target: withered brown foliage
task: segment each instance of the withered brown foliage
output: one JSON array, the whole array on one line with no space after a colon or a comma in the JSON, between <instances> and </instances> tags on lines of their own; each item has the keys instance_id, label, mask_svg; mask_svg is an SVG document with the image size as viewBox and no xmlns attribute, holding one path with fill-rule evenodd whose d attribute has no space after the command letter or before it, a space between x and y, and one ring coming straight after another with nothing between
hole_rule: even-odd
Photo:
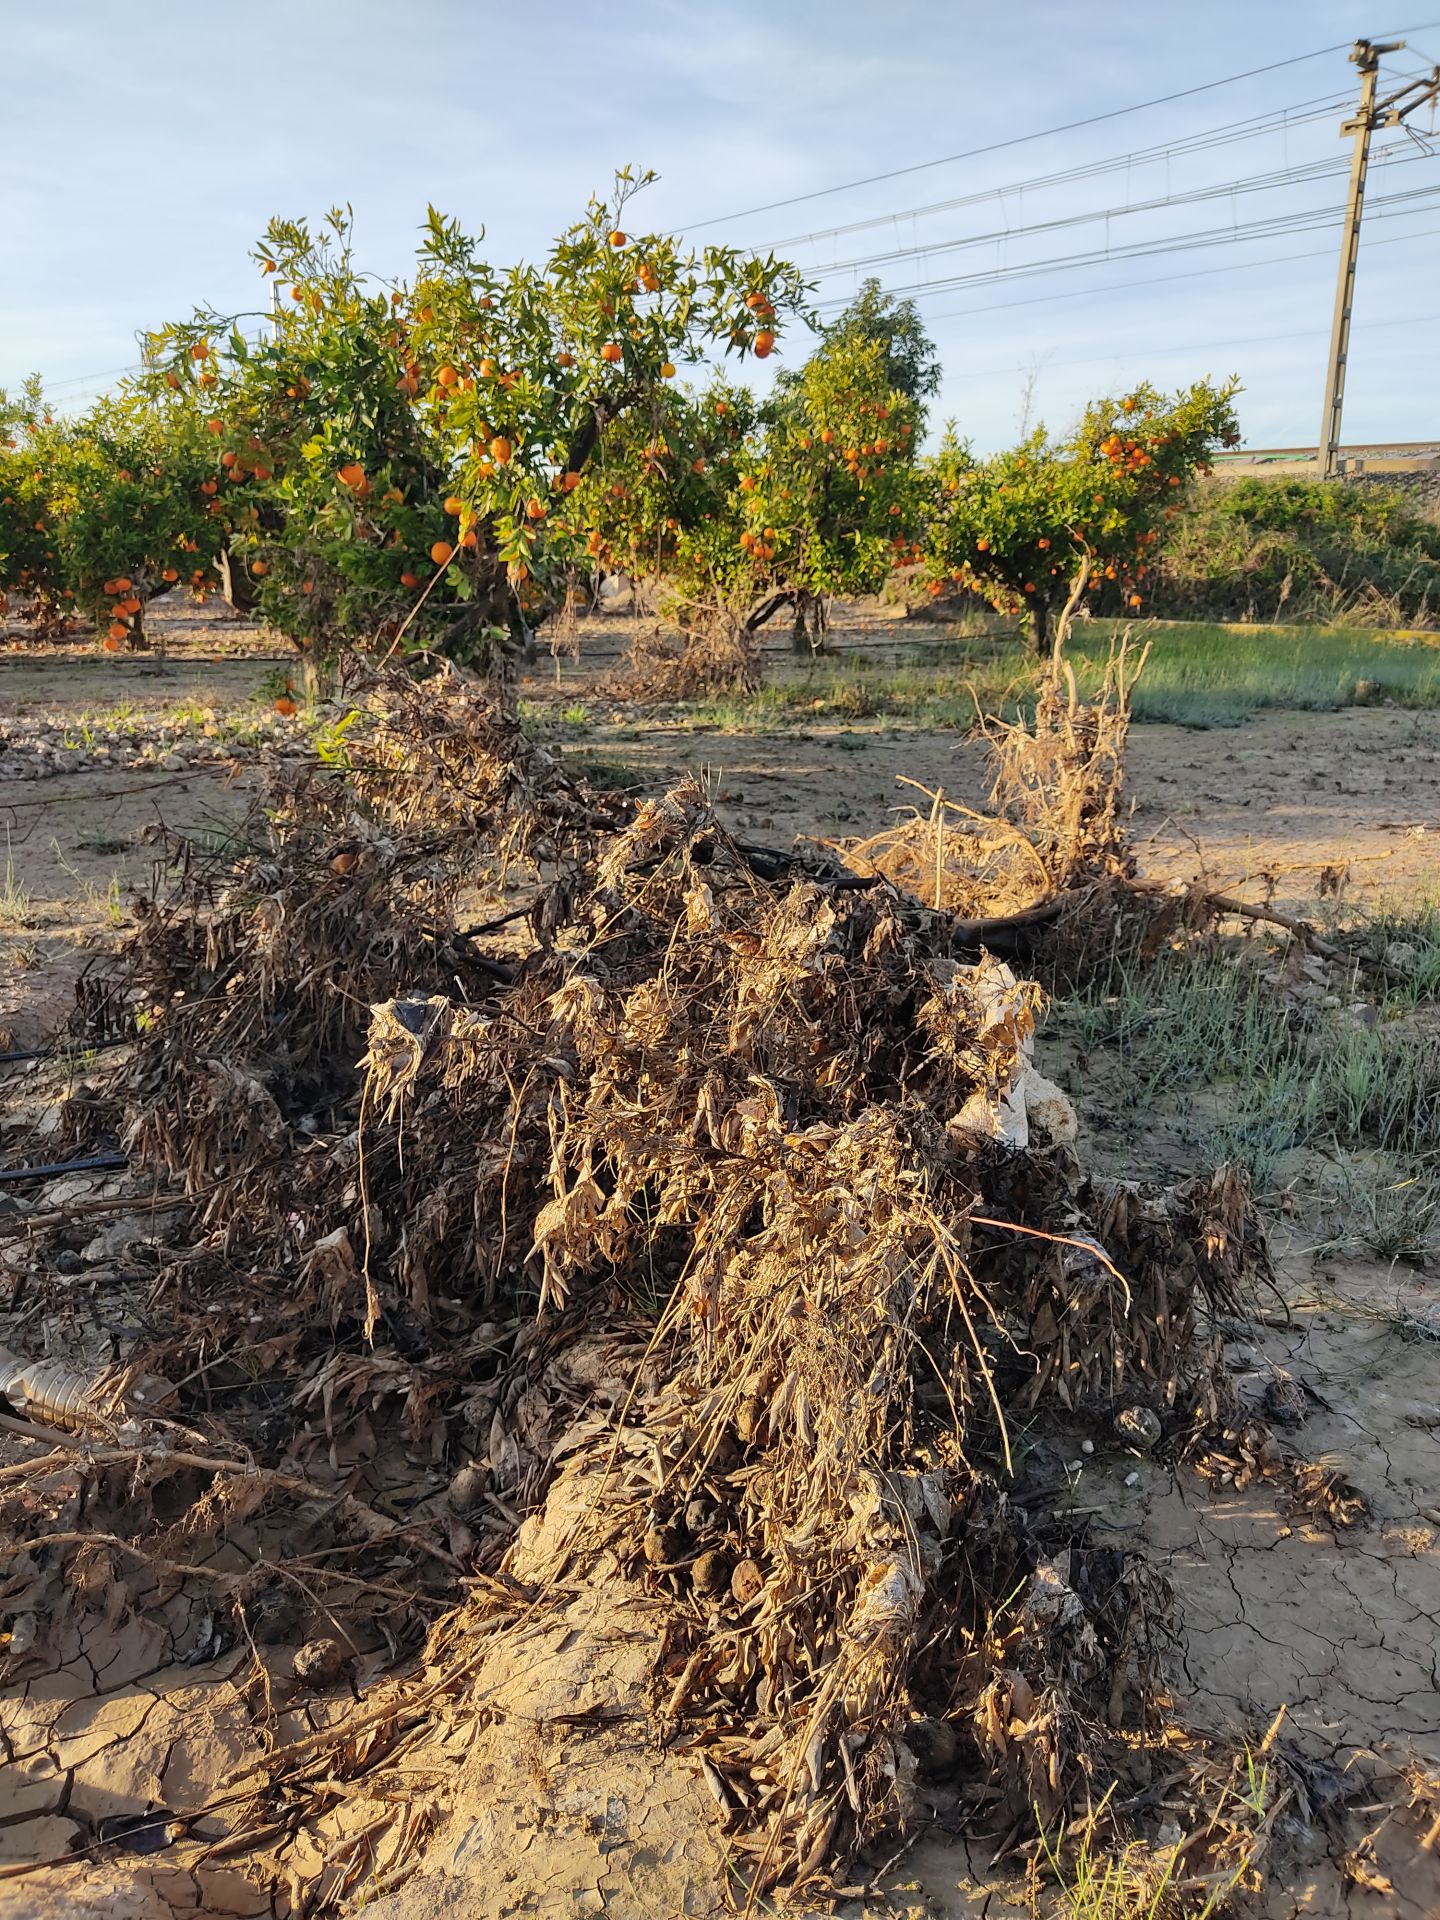
<instances>
[{"instance_id":1,"label":"withered brown foliage","mask_svg":"<svg viewBox=\"0 0 1440 1920\"><path fill-rule=\"evenodd\" d=\"M919 1771L941 1764L972 1785L992 1826L1057 1807L1152 1709L1165 1630L1164 1584L1130 1556L1056 1548L1011 1496L1025 1480L1019 1428L1081 1410L1103 1417L1136 1403L1181 1448L1217 1416L1208 1317L1236 1305L1262 1253L1243 1184L1232 1174L1174 1189L1089 1181L1029 1090L1037 992L886 874L737 845L693 783L639 805L606 801L570 779L479 691L456 676L380 684L346 739L347 767L283 773L251 849L217 872L199 863L144 917L128 959L134 1054L109 1087L136 1159L164 1172L194 1203L193 1244L155 1277L150 1371L186 1379L229 1340L263 1356L221 1416L193 1397L183 1414L213 1451L293 1463L389 1409L437 1472L407 1532L432 1527L430 1558L500 1575L458 1618L483 1627L518 1520L554 1482L580 1494L549 1580L597 1578L605 1565L663 1602L653 1704L659 1725L705 1757L751 1885L799 1885L906 1819ZM1042 832L1037 767L1013 743L1005 776L1010 817L1056 888L1126 871L1114 795L1119 705L1041 714L1071 853ZM577 1341L625 1333L643 1358L621 1403L587 1410L553 1386L551 1364ZM527 872L529 889L468 933L472 902ZM471 1475L441 1524L446 1475Z\"/></svg>"}]
</instances>

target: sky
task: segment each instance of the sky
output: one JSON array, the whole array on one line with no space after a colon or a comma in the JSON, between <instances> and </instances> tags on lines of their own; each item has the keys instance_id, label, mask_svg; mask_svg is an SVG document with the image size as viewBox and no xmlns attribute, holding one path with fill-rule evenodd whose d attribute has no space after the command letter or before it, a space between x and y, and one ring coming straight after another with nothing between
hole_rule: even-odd
<instances>
[{"instance_id":1,"label":"sky","mask_svg":"<svg viewBox=\"0 0 1440 1920\"><path fill-rule=\"evenodd\" d=\"M1359 84L1345 53L1357 34L1410 40L1383 68L1394 84L1440 60L1440 0L1393 22L1350 0L1210 0L1201 8L1132 0L871 0L637 0L519 6L486 0L169 0L0 0L8 81L0 155L0 388L39 370L58 405L73 411L137 362L136 334L200 306L253 310L261 284L249 252L271 215L312 216L349 202L362 263L387 276L406 272L427 202L479 230L496 264L536 258L624 163L659 172L628 223L738 247L773 246L807 270L820 312L835 312L867 272L915 293L945 368L934 413L985 452L1039 421L1063 430L1095 394L1239 373L1241 426L1251 446L1315 444L1339 245L1338 219L1350 146L1338 125ZM1440 432L1440 145L1400 132L1377 136L1358 284L1343 437L1417 439ZM1228 236L1254 221L1294 222L1236 241ZM1204 239L1183 252L1143 252L1179 236ZM1428 107L1410 123L1419 133L1440 125ZM808 341L797 331L780 352L802 356Z\"/></svg>"}]
</instances>

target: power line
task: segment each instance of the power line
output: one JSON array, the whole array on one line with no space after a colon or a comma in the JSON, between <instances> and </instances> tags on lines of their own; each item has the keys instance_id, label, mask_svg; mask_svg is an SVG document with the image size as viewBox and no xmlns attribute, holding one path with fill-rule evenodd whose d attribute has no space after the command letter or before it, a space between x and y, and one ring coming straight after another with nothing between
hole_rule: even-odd
<instances>
[{"instance_id":1,"label":"power line","mask_svg":"<svg viewBox=\"0 0 1440 1920\"><path fill-rule=\"evenodd\" d=\"M1326 118L1350 99L1347 93L1335 93L1217 127L1192 136L1046 174L1039 175L935 203L879 215L803 235L795 235L769 243L767 252L801 246L1011 196L1024 194L1210 150L1276 132L1286 132Z\"/></svg>"},{"instance_id":2,"label":"power line","mask_svg":"<svg viewBox=\"0 0 1440 1920\"><path fill-rule=\"evenodd\" d=\"M1129 243L1119 248L1108 247L1016 266L997 267L935 281L925 281L884 289L890 295L919 298L934 293L981 285L1174 252L1181 252L1233 244L1248 238L1277 237L1285 233L1319 230L1340 225L1344 215L1334 210L1307 209L1285 215L1272 215L1258 220L1159 240ZM1440 185L1389 195L1374 203L1378 208L1428 200L1440 195ZM817 303L819 310L837 309L848 303L842 296Z\"/></svg>"},{"instance_id":3,"label":"power line","mask_svg":"<svg viewBox=\"0 0 1440 1920\"><path fill-rule=\"evenodd\" d=\"M1328 327L1273 332L1229 340L1218 346L1209 341L1162 347L1134 346L1103 353L1042 362L1045 369L1060 368L1097 364L1142 354L1149 361L1188 353L1213 352L1217 361L1232 348L1268 343L1284 342L1326 337ZM1421 321L1440 320L1440 310L1409 315L1395 320L1372 322L1367 331L1387 330ZM1006 365L977 368L967 366L964 371L967 379L998 375L1013 372L1016 366L1013 362Z\"/></svg>"},{"instance_id":4,"label":"power line","mask_svg":"<svg viewBox=\"0 0 1440 1920\"><path fill-rule=\"evenodd\" d=\"M1117 206L1092 210L944 241L929 242L808 269L821 277L1055 231L1070 227L1219 199L1295 186L1348 171L1349 160L1342 155ZM1407 153L1399 165L1429 156ZM1403 143L1395 142L1385 152L1401 149Z\"/></svg>"},{"instance_id":5,"label":"power line","mask_svg":"<svg viewBox=\"0 0 1440 1920\"><path fill-rule=\"evenodd\" d=\"M1151 99L1031 133L1019 135L932 160L907 165L853 181L792 196L759 206L683 224L669 232L684 232L746 218L891 180L1093 126L1205 93L1347 49L1348 41L1325 47ZM1428 31L1424 26L1412 31Z\"/></svg>"},{"instance_id":6,"label":"power line","mask_svg":"<svg viewBox=\"0 0 1440 1920\"><path fill-rule=\"evenodd\" d=\"M1238 273L1318 258L1333 259L1331 247L1269 256L1256 260L1224 263L1218 266L1144 278L1088 289L1064 289L1055 293L1025 296L1019 299L951 310L929 316L931 323L962 317L984 317L992 313L1037 304L1046 304L1061 300L1073 302L1126 293L1134 289L1175 283L1196 278ZM1440 234L1440 226L1378 240L1367 237L1361 242L1365 249L1403 244Z\"/></svg>"}]
</instances>

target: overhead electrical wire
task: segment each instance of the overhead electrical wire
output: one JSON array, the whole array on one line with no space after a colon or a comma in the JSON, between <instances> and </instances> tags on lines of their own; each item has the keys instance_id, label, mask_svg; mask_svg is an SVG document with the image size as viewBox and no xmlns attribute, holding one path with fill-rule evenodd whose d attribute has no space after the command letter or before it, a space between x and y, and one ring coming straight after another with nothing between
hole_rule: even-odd
<instances>
[{"instance_id":1,"label":"overhead electrical wire","mask_svg":"<svg viewBox=\"0 0 1440 1920\"><path fill-rule=\"evenodd\" d=\"M1349 156L1342 155L1112 207L1094 209L942 241L922 242L912 246L808 268L807 272L818 278L1000 242L1097 222L1107 222L1137 214L1296 186L1349 172ZM1395 141L1389 148L1377 149L1373 163L1378 166L1384 154L1403 149L1404 143ZM1395 164L1407 164L1428 156L1407 152Z\"/></svg>"},{"instance_id":2,"label":"overhead electrical wire","mask_svg":"<svg viewBox=\"0 0 1440 1920\"><path fill-rule=\"evenodd\" d=\"M1284 133L1328 118L1349 103L1348 93L1333 94L1214 128L1195 135L1052 172L1002 184L930 204L889 212L842 225L771 241L766 252L802 246L1000 199L1018 196L1115 172L1148 166L1275 133Z\"/></svg>"},{"instance_id":3,"label":"overhead electrical wire","mask_svg":"<svg viewBox=\"0 0 1440 1920\"><path fill-rule=\"evenodd\" d=\"M960 152L892 169L856 180L791 196L758 206L684 223L669 231L676 233L722 224L891 180L1097 125L1218 89L1345 50L1350 43L1342 42L1150 99L1047 128L974 147Z\"/></svg>"},{"instance_id":4,"label":"overhead electrical wire","mask_svg":"<svg viewBox=\"0 0 1440 1920\"><path fill-rule=\"evenodd\" d=\"M927 316L931 324L957 318L983 318L995 312L1064 300L1071 302L1123 294L1133 289L1170 284L1200 278L1251 271L1288 263L1322 258L1333 261L1333 249L1328 247L1267 256L1262 259L1223 263L1217 266L1112 283L1088 289L1067 288L1053 293L1025 296L1019 299L953 309ZM1361 247L1366 252L1378 247L1406 244L1414 240L1440 235L1440 227L1430 227L1407 234L1399 234L1376 240L1362 232Z\"/></svg>"},{"instance_id":5,"label":"overhead electrical wire","mask_svg":"<svg viewBox=\"0 0 1440 1920\"><path fill-rule=\"evenodd\" d=\"M920 298L935 293L1093 266L1103 266L1129 259L1229 245L1247 238L1275 237L1288 232L1304 232L1340 225L1344 214L1336 209L1305 209L1300 211L1183 235L1096 249L1082 254L1057 256L1046 260L980 270L976 272L886 288L891 296ZM1384 209L1403 203L1426 202L1440 195L1440 185L1381 197L1367 204L1367 219L1386 217ZM842 308L848 302L838 297L816 303L819 311Z\"/></svg>"}]
</instances>

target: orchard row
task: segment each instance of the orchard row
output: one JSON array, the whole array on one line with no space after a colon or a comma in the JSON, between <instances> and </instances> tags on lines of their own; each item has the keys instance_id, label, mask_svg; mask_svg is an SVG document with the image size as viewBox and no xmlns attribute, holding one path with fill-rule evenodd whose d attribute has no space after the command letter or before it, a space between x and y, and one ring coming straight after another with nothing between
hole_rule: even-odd
<instances>
[{"instance_id":1,"label":"orchard row","mask_svg":"<svg viewBox=\"0 0 1440 1920\"><path fill-rule=\"evenodd\" d=\"M1005 612L1028 613L1037 639L1081 569L1140 608L1155 544L1217 445L1235 440L1230 388L1201 384L1168 399L1147 387L1094 405L1062 441L1038 431L1013 450L978 461L951 429L928 456L920 448L939 370L913 309L870 287L834 325L813 331L801 275L785 262L628 230L640 179L624 173L536 266L493 269L457 225L430 210L413 277L381 283L356 266L348 216L332 212L320 232L277 220L254 256L272 301L249 315L201 311L148 337L147 371L73 423L53 418L36 384L0 410L0 594L38 626L87 618L114 650L143 643L146 607L168 590L215 591L260 614L318 664L346 649L422 648L473 661L522 636L598 574L617 569L654 585L687 635L745 639L784 607L800 621L833 596L875 592L901 567L936 593L963 586ZM727 366L769 357L788 330L809 347L759 395Z\"/></svg>"}]
</instances>

